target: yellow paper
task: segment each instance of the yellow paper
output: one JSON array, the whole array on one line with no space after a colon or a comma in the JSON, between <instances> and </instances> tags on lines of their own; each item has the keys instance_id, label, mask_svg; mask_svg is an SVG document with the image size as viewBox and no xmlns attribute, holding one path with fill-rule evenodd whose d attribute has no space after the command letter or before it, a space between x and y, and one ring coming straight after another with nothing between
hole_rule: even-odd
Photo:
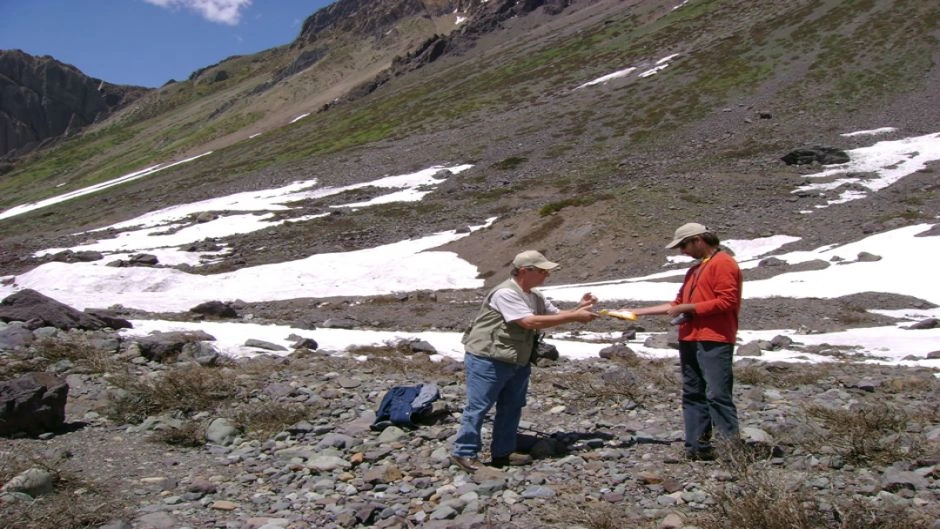
<instances>
[{"instance_id":1,"label":"yellow paper","mask_svg":"<svg viewBox=\"0 0 940 529\"><path fill-rule=\"evenodd\" d=\"M604 315L623 320L637 320L637 315L630 311L611 311L606 309L602 309L597 313Z\"/></svg>"}]
</instances>

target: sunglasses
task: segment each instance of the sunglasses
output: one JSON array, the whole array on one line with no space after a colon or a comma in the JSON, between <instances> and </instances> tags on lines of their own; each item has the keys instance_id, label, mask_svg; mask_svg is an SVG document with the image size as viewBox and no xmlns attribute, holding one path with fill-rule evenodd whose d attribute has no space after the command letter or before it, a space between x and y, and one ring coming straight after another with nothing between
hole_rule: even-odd
<instances>
[{"instance_id":1,"label":"sunglasses","mask_svg":"<svg viewBox=\"0 0 940 529\"><path fill-rule=\"evenodd\" d=\"M678 247L679 249L683 249L688 245L694 241L694 240L699 238L698 236L694 236L685 239L679 243Z\"/></svg>"},{"instance_id":2,"label":"sunglasses","mask_svg":"<svg viewBox=\"0 0 940 529\"><path fill-rule=\"evenodd\" d=\"M540 273L544 275L549 275L550 271L549 270L545 270L537 267L528 267L527 270L531 271L535 271Z\"/></svg>"}]
</instances>

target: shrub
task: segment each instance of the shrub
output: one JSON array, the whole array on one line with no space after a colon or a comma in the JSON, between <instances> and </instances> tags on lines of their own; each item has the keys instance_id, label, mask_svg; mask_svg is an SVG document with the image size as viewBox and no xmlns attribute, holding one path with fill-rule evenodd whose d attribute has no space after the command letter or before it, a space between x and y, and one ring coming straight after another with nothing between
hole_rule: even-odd
<instances>
[{"instance_id":1,"label":"shrub","mask_svg":"<svg viewBox=\"0 0 940 529\"><path fill-rule=\"evenodd\" d=\"M787 484L777 472L750 470L739 477L737 481L717 484L709 491L715 502L715 510L700 517L695 523L704 529L725 529L731 527L738 529L814 529L826 527L823 519L812 509L807 509L806 504L809 499L805 493L794 484Z\"/></svg>"},{"instance_id":2,"label":"shrub","mask_svg":"<svg viewBox=\"0 0 940 529\"><path fill-rule=\"evenodd\" d=\"M193 420L184 420L180 428L171 428L159 429L153 432L150 439L154 441L161 442L171 445L185 447L197 447L206 444L206 430L205 425Z\"/></svg>"},{"instance_id":3,"label":"shrub","mask_svg":"<svg viewBox=\"0 0 940 529\"><path fill-rule=\"evenodd\" d=\"M521 157L513 156L494 163L492 167L499 170L508 170L513 169L517 167L527 161L527 158Z\"/></svg>"},{"instance_id":4,"label":"shrub","mask_svg":"<svg viewBox=\"0 0 940 529\"><path fill-rule=\"evenodd\" d=\"M873 405L867 405L852 409L831 409L817 405L804 406L807 416L818 421L824 431L810 444L830 446L851 463L891 463L911 456L911 451L917 448L916 440L905 435L908 418L905 410L880 402Z\"/></svg>"},{"instance_id":5,"label":"shrub","mask_svg":"<svg viewBox=\"0 0 940 529\"><path fill-rule=\"evenodd\" d=\"M670 391L675 390L677 383L670 363L663 360L623 359L612 361L616 365L611 369L586 369L573 372L564 372L540 369L539 378L546 381L554 386L569 391L568 398L570 402L584 406L593 407L605 402L617 404L630 400L637 404L642 405L661 390L666 389Z\"/></svg>"},{"instance_id":6,"label":"shrub","mask_svg":"<svg viewBox=\"0 0 940 529\"><path fill-rule=\"evenodd\" d=\"M823 504L817 501L814 492L801 486L799 477L789 483L785 481L784 474L757 466L750 466L736 481L717 484L709 491L715 502L714 511L698 516L694 523L703 529L807 529L927 529L928 523L921 514L909 509L876 504L860 497L855 497L840 501L833 505Z\"/></svg>"},{"instance_id":7,"label":"shrub","mask_svg":"<svg viewBox=\"0 0 940 529\"><path fill-rule=\"evenodd\" d=\"M186 366L174 368L150 378L140 378L128 375L112 377L109 382L121 390L112 399L106 413L111 419L123 422L139 422L148 416L169 410L179 410L185 413L200 411L211 411L218 403L236 397L239 390L230 371L203 367Z\"/></svg>"},{"instance_id":8,"label":"shrub","mask_svg":"<svg viewBox=\"0 0 940 529\"><path fill-rule=\"evenodd\" d=\"M98 373L106 373L116 368L118 364L113 358L113 351L108 351L94 346L85 335L70 334L57 338L43 338L37 341L34 345L35 354L47 360L47 365L63 360L68 360L74 364L73 372Z\"/></svg>"},{"instance_id":9,"label":"shrub","mask_svg":"<svg viewBox=\"0 0 940 529\"><path fill-rule=\"evenodd\" d=\"M54 474L54 489L52 493L39 496L31 501L18 500L0 503L0 519L3 527L22 529L89 529L96 528L119 516L120 510L106 491L102 491L70 474L50 468L43 462L46 458L31 454L25 454L6 451L0 453L0 483L5 483L21 472L32 467L42 468ZM81 489L81 494L76 493Z\"/></svg>"},{"instance_id":10,"label":"shrub","mask_svg":"<svg viewBox=\"0 0 940 529\"><path fill-rule=\"evenodd\" d=\"M287 403L267 401L258 401L237 408L231 417L238 427L246 432L248 436L263 439L281 431L290 426L311 416L308 409L305 405L294 403Z\"/></svg>"},{"instance_id":11,"label":"shrub","mask_svg":"<svg viewBox=\"0 0 940 529\"><path fill-rule=\"evenodd\" d=\"M592 196L583 196L579 197L573 197L548 203L540 208L539 213L542 217L548 216L560 211L566 207L573 206L583 206L592 204L597 200Z\"/></svg>"}]
</instances>

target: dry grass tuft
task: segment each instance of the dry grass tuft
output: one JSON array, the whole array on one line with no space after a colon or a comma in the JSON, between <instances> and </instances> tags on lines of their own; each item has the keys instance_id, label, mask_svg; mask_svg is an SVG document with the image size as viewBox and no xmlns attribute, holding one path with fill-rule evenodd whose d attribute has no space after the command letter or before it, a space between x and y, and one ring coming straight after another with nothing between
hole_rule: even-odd
<instances>
[{"instance_id":1,"label":"dry grass tuft","mask_svg":"<svg viewBox=\"0 0 940 529\"><path fill-rule=\"evenodd\" d=\"M455 377L457 372L461 371L452 360L432 361L427 355L417 354L410 357L398 358L383 358L369 359L370 369L379 374L394 374L406 376L410 379L419 379L423 380L434 379L450 379Z\"/></svg>"},{"instance_id":2,"label":"dry grass tuft","mask_svg":"<svg viewBox=\"0 0 940 529\"><path fill-rule=\"evenodd\" d=\"M817 383L831 375L831 367L825 364L814 364L810 367L799 365L760 364L734 365L734 378L737 383L755 386L766 386L784 389Z\"/></svg>"},{"instance_id":3,"label":"dry grass tuft","mask_svg":"<svg viewBox=\"0 0 940 529\"><path fill-rule=\"evenodd\" d=\"M196 447L205 445L206 441L206 425L197 421L191 420L184 420L179 428L170 428L158 429L151 434L150 440L175 446L186 447Z\"/></svg>"},{"instance_id":4,"label":"dry grass tuft","mask_svg":"<svg viewBox=\"0 0 940 529\"><path fill-rule=\"evenodd\" d=\"M261 401L238 407L231 415L231 418L241 430L245 432L248 437L262 439L269 437L300 421L308 418L311 414L306 406L298 403L286 403L266 401Z\"/></svg>"},{"instance_id":5,"label":"dry grass tuft","mask_svg":"<svg viewBox=\"0 0 940 529\"><path fill-rule=\"evenodd\" d=\"M366 356L370 358L384 358L408 356L414 354L411 348L411 342L404 340L388 341L381 345L368 345L351 347L348 351L350 355Z\"/></svg>"},{"instance_id":6,"label":"dry grass tuft","mask_svg":"<svg viewBox=\"0 0 940 529\"><path fill-rule=\"evenodd\" d=\"M818 405L809 405L804 407L807 416L817 421L822 430L816 438L811 440L812 448L830 447L850 463L889 464L912 456L918 448L917 439L906 434L909 417L903 409L884 403L877 403L857 407L852 409L831 409Z\"/></svg>"},{"instance_id":7,"label":"dry grass tuft","mask_svg":"<svg viewBox=\"0 0 940 529\"><path fill-rule=\"evenodd\" d=\"M927 529L933 521L924 518L925 514L917 512L916 510L899 506L892 506L880 505L880 509L876 509L863 498L857 497L836 507L838 521L837 529Z\"/></svg>"},{"instance_id":8,"label":"dry grass tuft","mask_svg":"<svg viewBox=\"0 0 940 529\"><path fill-rule=\"evenodd\" d=\"M856 497L830 505L818 502L814 490L800 485L801 478L797 477L791 482L786 482L784 473L753 466L738 476L737 481L717 484L709 491L716 504L713 511L697 517L694 524L705 529L809 529L926 529L929 522L913 511L870 503L868 499Z\"/></svg>"},{"instance_id":9,"label":"dry grass tuft","mask_svg":"<svg viewBox=\"0 0 940 529\"><path fill-rule=\"evenodd\" d=\"M551 370L539 370L535 383L548 383L567 392L566 398L573 403L591 407L606 403L618 404L626 400L642 405L652 397L664 391L674 391L677 383L674 367L670 361L638 359L611 360L613 365L607 364L587 367L574 372Z\"/></svg>"},{"instance_id":10,"label":"dry grass tuft","mask_svg":"<svg viewBox=\"0 0 940 529\"><path fill-rule=\"evenodd\" d=\"M703 529L726 529L730 527L737 529L812 529L828 527L825 522L812 508L807 508L808 496L794 483L786 483L784 474L770 471L758 471L753 468L739 476L737 481L717 484L709 491L715 502L715 510L700 517L694 522Z\"/></svg>"},{"instance_id":11,"label":"dry grass tuft","mask_svg":"<svg viewBox=\"0 0 940 529\"><path fill-rule=\"evenodd\" d=\"M5 380L13 379L30 372L43 371L48 365L47 360L41 357L28 357L14 353L0 355L0 379Z\"/></svg>"},{"instance_id":12,"label":"dry grass tuft","mask_svg":"<svg viewBox=\"0 0 940 529\"><path fill-rule=\"evenodd\" d=\"M578 527L588 529L640 529L647 528L652 529L659 526L655 522L644 518L641 512L631 510L634 506L628 503L614 504L606 502L593 501L584 496L584 492L575 486L567 486L563 484L558 484L553 487L560 493L550 503L546 503L540 510L541 521L556 527Z\"/></svg>"},{"instance_id":13,"label":"dry grass tuft","mask_svg":"<svg viewBox=\"0 0 940 529\"><path fill-rule=\"evenodd\" d=\"M177 410L187 413L212 410L219 403L236 397L240 390L231 371L197 366L186 366L171 369L157 374L151 378L141 378L125 374L111 378L109 382L121 390L112 400L106 412L110 419L122 422L140 422L148 416L169 410Z\"/></svg>"},{"instance_id":14,"label":"dry grass tuft","mask_svg":"<svg viewBox=\"0 0 940 529\"><path fill-rule=\"evenodd\" d=\"M54 474L54 489L52 493L39 496L31 500L23 499L0 503L0 527L19 529L89 529L96 528L121 516L121 508L111 499L111 495L92 486L67 473L60 472L42 463L41 458L30 458L23 454L15 454L5 451L0 453L0 482L5 483L21 472L32 467L42 468Z\"/></svg>"},{"instance_id":15,"label":"dry grass tuft","mask_svg":"<svg viewBox=\"0 0 940 529\"><path fill-rule=\"evenodd\" d=\"M455 368L454 361L445 357L437 361L432 360L426 353L412 351L412 342L405 340L400 340L393 342L387 342L383 345L364 346L351 348L348 354L356 356L366 356L368 368L371 372L388 375L404 375L410 379L417 378L427 379L446 378L453 378L459 369Z\"/></svg>"},{"instance_id":16,"label":"dry grass tuft","mask_svg":"<svg viewBox=\"0 0 940 529\"><path fill-rule=\"evenodd\" d=\"M73 363L72 372L81 373L107 373L118 367L118 363L113 356L114 351L105 350L89 341L85 335L69 334L55 338L42 338L33 343L34 356L42 359L41 364L42 368L63 360L67 360Z\"/></svg>"}]
</instances>

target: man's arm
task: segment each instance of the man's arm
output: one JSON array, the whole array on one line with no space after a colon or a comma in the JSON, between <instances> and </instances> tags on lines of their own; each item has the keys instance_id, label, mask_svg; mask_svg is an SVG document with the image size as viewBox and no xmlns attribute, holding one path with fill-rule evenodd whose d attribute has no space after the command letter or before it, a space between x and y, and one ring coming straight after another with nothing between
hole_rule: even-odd
<instances>
[{"instance_id":1,"label":"man's arm","mask_svg":"<svg viewBox=\"0 0 940 529\"><path fill-rule=\"evenodd\" d=\"M558 312L554 314L538 315L533 314L512 321L523 328L533 330L542 329L575 322L586 323L595 319L599 316L591 310L594 305L587 305L572 309Z\"/></svg>"}]
</instances>

